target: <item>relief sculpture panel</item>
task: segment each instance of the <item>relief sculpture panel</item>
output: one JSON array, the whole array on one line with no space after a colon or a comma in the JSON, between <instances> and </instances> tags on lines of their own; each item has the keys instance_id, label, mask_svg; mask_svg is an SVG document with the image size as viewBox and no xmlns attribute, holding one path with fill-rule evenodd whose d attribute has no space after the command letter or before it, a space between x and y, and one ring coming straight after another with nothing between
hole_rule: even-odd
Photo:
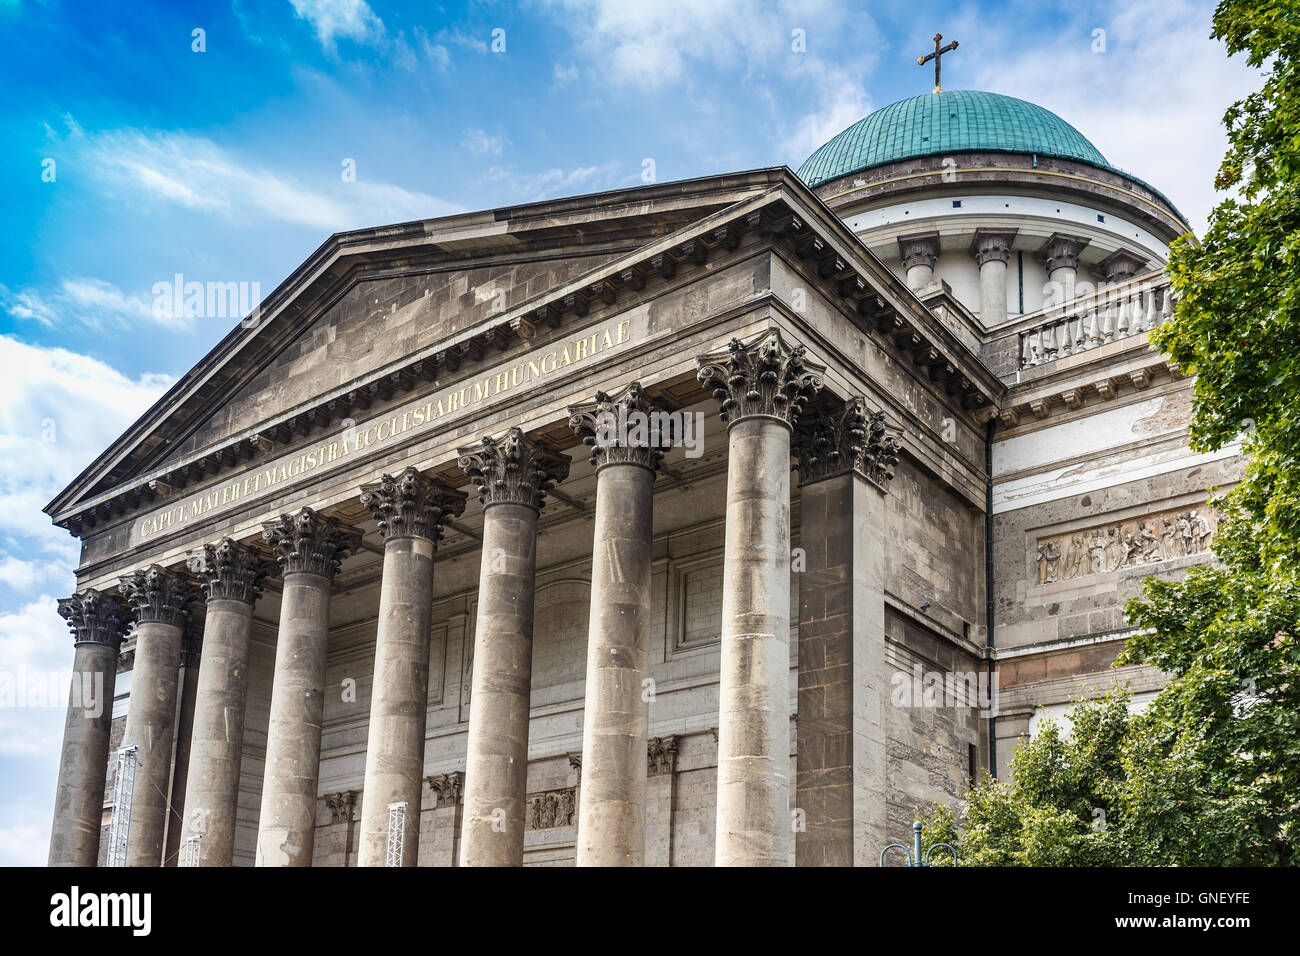
<instances>
[{"instance_id":1,"label":"relief sculpture panel","mask_svg":"<svg viewBox=\"0 0 1300 956\"><path fill-rule=\"evenodd\" d=\"M526 829L539 830L571 826L576 822L576 788L569 787L528 796L525 819Z\"/></svg>"},{"instance_id":2,"label":"relief sculpture panel","mask_svg":"<svg viewBox=\"0 0 1300 956\"><path fill-rule=\"evenodd\" d=\"M1047 584L1115 570L1119 568L1141 566L1208 551L1217 526L1217 518L1208 508L1183 510L1177 509L1038 539L1036 561L1038 584Z\"/></svg>"}]
</instances>

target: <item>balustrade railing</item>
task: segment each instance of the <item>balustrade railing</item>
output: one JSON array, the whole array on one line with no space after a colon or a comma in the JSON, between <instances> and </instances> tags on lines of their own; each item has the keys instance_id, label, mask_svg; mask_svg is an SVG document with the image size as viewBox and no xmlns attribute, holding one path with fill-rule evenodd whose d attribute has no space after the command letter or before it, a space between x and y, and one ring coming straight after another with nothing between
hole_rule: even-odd
<instances>
[{"instance_id":1,"label":"balustrade railing","mask_svg":"<svg viewBox=\"0 0 1300 956\"><path fill-rule=\"evenodd\" d=\"M1101 288L1067 302L1042 310L1041 321L1019 334L1019 369L1026 369L1149 331L1166 321L1173 313L1173 299L1169 289L1168 276L1163 272L1155 272Z\"/></svg>"}]
</instances>

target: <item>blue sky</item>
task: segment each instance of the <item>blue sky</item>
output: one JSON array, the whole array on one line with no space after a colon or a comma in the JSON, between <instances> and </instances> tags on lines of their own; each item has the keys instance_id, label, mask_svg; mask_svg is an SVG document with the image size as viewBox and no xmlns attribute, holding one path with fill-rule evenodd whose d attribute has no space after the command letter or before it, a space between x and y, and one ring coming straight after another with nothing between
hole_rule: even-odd
<instances>
[{"instance_id":1,"label":"blue sky","mask_svg":"<svg viewBox=\"0 0 1300 956\"><path fill-rule=\"evenodd\" d=\"M902 3L574 0L446 5L357 0L251 0L190 4L0 1L0 369L0 824L0 863L44 863L72 645L53 601L73 591L77 542L49 524L39 509L224 335L237 318L188 318L156 308L154 285L174 281L237 282L266 295L334 231L639 184L650 160L657 181L803 161L818 144L875 108L931 89L933 71L914 62L938 31L962 44L944 63L944 88L984 89L1029 99L1057 112L1087 135L1111 161L1163 189L1199 230L1215 198L1210 185L1225 143L1218 121L1228 104L1257 85L1257 77L1208 39L1212 3L1176 0L1089 4L1036 2Z\"/></svg>"}]
</instances>

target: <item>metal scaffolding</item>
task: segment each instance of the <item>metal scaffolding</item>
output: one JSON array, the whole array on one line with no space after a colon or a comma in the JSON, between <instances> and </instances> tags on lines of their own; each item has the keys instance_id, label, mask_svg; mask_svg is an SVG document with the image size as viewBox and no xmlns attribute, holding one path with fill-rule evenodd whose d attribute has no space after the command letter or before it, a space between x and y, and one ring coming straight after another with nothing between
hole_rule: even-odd
<instances>
[{"instance_id":1,"label":"metal scaffolding","mask_svg":"<svg viewBox=\"0 0 1300 956\"><path fill-rule=\"evenodd\" d=\"M386 867L402 867L404 858L404 840L406 825L407 801L389 804L386 857Z\"/></svg>"},{"instance_id":2,"label":"metal scaffolding","mask_svg":"<svg viewBox=\"0 0 1300 956\"><path fill-rule=\"evenodd\" d=\"M119 748L115 776L115 795L109 833L106 867L125 867L129 839L135 775L137 764L137 745Z\"/></svg>"},{"instance_id":3,"label":"metal scaffolding","mask_svg":"<svg viewBox=\"0 0 1300 956\"><path fill-rule=\"evenodd\" d=\"M185 837L182 846L178 865L182 867L198 867L200 859L201 834L192 834Z\"/></svg>"}]
</instances>

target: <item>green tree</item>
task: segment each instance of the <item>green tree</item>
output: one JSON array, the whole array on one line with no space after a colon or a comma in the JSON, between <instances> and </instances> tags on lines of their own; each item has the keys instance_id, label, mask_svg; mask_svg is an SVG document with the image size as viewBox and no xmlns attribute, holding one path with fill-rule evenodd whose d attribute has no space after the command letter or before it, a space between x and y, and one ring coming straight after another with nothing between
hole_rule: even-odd
<instances>
[{"instance_id":1,"label":"green tree","mask_svg":"<svg viewBox=\"0 0 1300 956\"><path fill-rule=\"evenodd\" d=\"M1173 675L1126 749L1129 772L1125 798L1135 838L1149 842L1159 863L1295 863L1300 789L1300 689L1297 685L1300 579L1295 566L1300 554L1300 4L1293 0L1223 0L1214 15L1214 35L1264 75L1261 89L1231 107L1223 117L1230 144L1215 185L1231 194L1214 210L1203 242L1185 238L1172 247L1169 270L1177 304L1173 320L1153 334L1154 342L1196 379L1190 441L1197 451L1216 450L1241 436L1248 461L1241 484L1216 501L1222 515L1214 549L1220 566L1192 570L1180 583L1148 578L1143 597L1128 604L1129 621L1144 630L1129 642L1120 662L1148 662Z\"/></svg>"},{"instance_id":2,"label":"green tree","mask_svg":"<svg viewBox=\"0 0 1300 956\"><path fill-rule=\"evenodd\" d=\"M1300 501L1300 1L1224 0L1215 11L1213 35L1264 75L1262 88L1226 111L1229 146L1215 185L1230 194L1214 209L1203 241L1188 236L1172 245L1169 271L1177 305L1173 320L1153 333L1154 342L1196 379L1190 432L1193 449L1211 452L1241 438L1248 461L1241 483L1214 502L1222 514L1214 547L1218 566L1191 570L1181 582L1148 578L1142 597L1128 603L1128 620L1142 631L1130 640L1118 663L1149 663L1172 678L1143 714L1129 716L1122 692L1075 708L1068 740L1052 725L1016 752L1010 784L985 780L967 792L959 819L946 810L931 815L928 837L958 843L964 865L1207 865L1296 864L1300 831Z\"/></svg>"}]
</instances>

